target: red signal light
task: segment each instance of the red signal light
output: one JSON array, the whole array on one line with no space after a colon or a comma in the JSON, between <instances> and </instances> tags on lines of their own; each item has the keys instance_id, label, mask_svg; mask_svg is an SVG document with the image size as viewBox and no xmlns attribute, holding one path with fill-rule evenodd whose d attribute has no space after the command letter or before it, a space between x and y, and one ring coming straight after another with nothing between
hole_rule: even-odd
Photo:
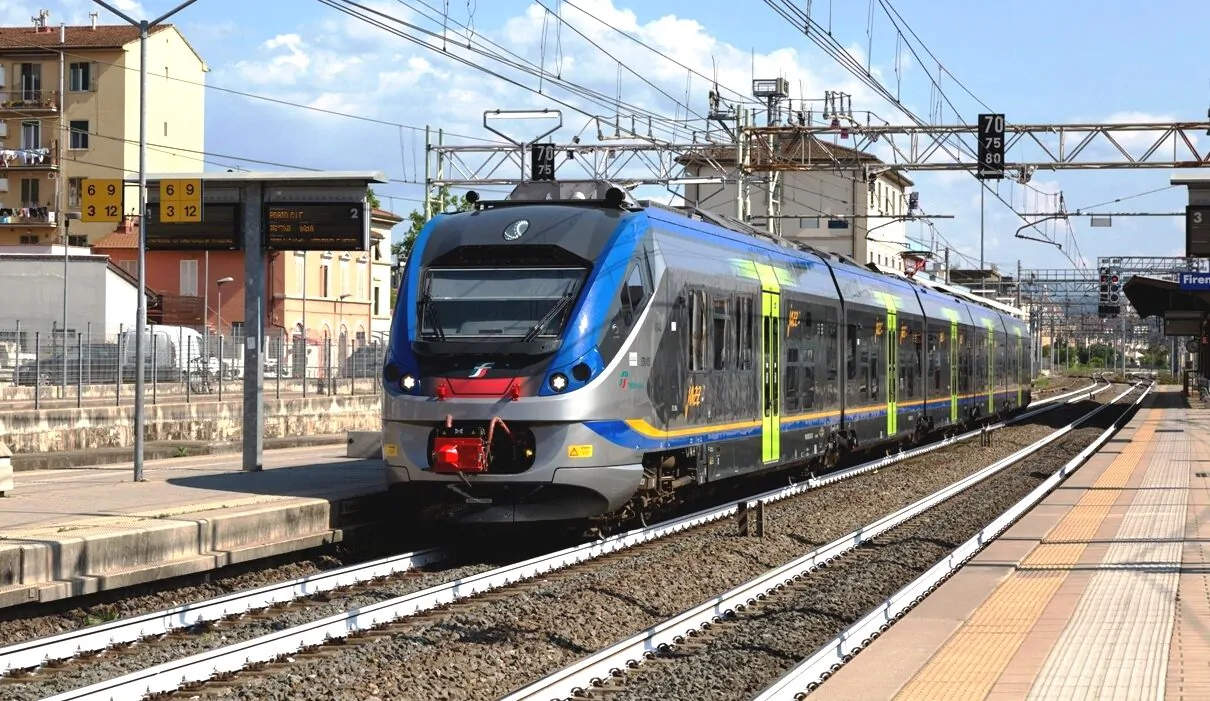
<instances>
[{"instance_id":1,"label":"red signal light","mask_svg":"<svg viewBox=\"0 0 1210 701\"><path fill-rule=\"evenodd\" d=\"M1116 284L1119 280L1119 276L1115 275L1111 278L1112 283Z\"/></svg>"}]
</instances>

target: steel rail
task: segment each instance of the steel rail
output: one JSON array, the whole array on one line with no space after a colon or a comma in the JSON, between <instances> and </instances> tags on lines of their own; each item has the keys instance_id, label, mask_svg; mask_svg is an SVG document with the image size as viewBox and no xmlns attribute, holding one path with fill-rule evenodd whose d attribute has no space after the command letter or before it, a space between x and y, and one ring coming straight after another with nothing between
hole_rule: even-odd
<instances>
[{"instance_id":1,"label":"steel rail","mask_svg":"<svg viewBox=\"0 0 1210 701\"><path fill-rule=\"evenodd\" d=\"M1138 407L1154 388L1154 383L1149 383L1144 391L1123 414L1088 446L1016 504L934 566L897 592L752 699L752 701L788 701L801 699L838 670L854 656L933 592L960 568L998 537L1082 465L1118 431L1133 409Z\"/></svg>"},{"instance_id":2,"label":"steel rail","mask_svg":"<svg viewBox=\"0 0 1210 701\"><path fill-rule=\"evenodd\" d=\"M165 610L112 621L102 624L14 644L0 649L0 674L36 668L50 662L67 659L153 636L161 636L176 630L239 615L339 588L363 583L377 578L395 575L444 560L451 554L443 548L430 548L310 575L245 591L235 592L208 600L180 605Z\"/></svg>"},{"instance_id":3,"label":"steel rail","mask_svg":"<svg viewBox=\"0 0 1210 701\"><path fill-rule=\"evenodd\" d=\"M843 556L853 549L914 518L1033 454L1062 437L1138 388L1137 382L1109 403L1100 406L1064 427L1056 430L1039 440L891 514L882 517L800 558L770 570L737 587L553 673L503 697L498 701L560 701L576 698L606 684L610 678L620 677L625 669L638 666L643 660L693 637L702 629L752 605L774 591Z\"/></svg>"},{"instance_id":4,"label":"steel rail","mask_svg":"<svg viewBox=\"0 0 1210 701\"><path fill-rule=\"evenodd\" d=\"M468 597L726 518L735 514L741 504L772 503L867 472L878 470L1025 420L1057 408L1061 401L1072 402L1099 394L1113 385L1100 382L1038 402L1023 414L965 434L736 501L729 504L535 558L344 613L254 639L143 670L53 697L57 700L85 698L100 693L106 699L142 698L146 693L175 690L185 684L198 682L335 638L339 638ZM52 660L99 650L119 642L125 642L262 607L263 603L243 604L238 599L253 593L244 591L215 599L0 649L0 663L6 662L6 655L21 653L20 667L12 662L0 669L28 669ZM280 591L306 586L301 579L255 590L261 592L273 589ZM359 583L378 576L346 577L328 588ZM364 564L325 574L331 576L354 571ZM421 551L379 561L383 563L431 551ZM434 561L440 558L440 550L435 548ZM56 657L45 653L54 649Z\"/></svg>"},{"instance_id":5,"label":"steel rail","mask_svg":"<svg viewBox=\"0 0 1210 701\"><path fill-rule=\"evenodd\" d=\"M358 564L206 600L15 644L0 648L0 675L35 669L46 664L100 651L115 645L126 644L150 637L161 636L174 631L243 614L334 589L361 584L382 577L395 575L446 559L450 553L441 547L422 550ZM1048 410L1058 401L1096 392L1100 382L1094 378L1094 384L1034 403L1030 412L1013 419L1019 422ZM808 488L814 488L888 465L885 459L808 482ZM754 501L770 501L796 495L799 491L787 493L780 489L753 497ZM896 457L895 462L913 457L915 453Z\"/></svg>"}]
</instances>

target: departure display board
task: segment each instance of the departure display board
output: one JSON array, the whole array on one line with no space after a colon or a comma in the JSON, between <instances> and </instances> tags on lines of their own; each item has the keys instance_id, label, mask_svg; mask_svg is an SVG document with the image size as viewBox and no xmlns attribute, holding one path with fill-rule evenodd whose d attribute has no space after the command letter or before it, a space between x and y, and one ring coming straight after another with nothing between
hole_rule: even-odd
<instances>
[{"instance_id":1,"label":"departure display board","mask_svg":"<svg viewBox=\"0 0 1210 701\"><path fill-rule=\"evenodd\" d=\"M163 221L160 215L160 209L165 203L147 202L146 251L210 251L241 250L243 241L242 230L241 205L237 203L203 203L202 221Z\"/></svg>"},{"instance_id":2,"label":"departure display board","mask_svg":"<svg viewBox=\"0 0 1210 701\"><path fill-rule=\"evenodd\" d=\"M366 204L362 202L349 203L272 203L264 205L265 249L276 251L367 251L369 247L369 233Z\"/></svg>"}]
</instances>

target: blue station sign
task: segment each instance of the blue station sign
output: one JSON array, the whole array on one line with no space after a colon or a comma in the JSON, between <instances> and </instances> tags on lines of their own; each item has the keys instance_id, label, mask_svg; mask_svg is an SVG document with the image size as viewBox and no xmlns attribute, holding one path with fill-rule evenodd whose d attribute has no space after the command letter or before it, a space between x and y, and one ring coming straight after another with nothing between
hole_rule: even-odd
<instances>
[{"instance_id":1,"label":"blue station sign","mask_svg":"<svg viewBox=\"0 0 1210 701\"><path fill-rule=\"evenodd\" d=\"M1179 289L1183 291L1210 291L1210 273L1182 272L1179 275Z\"/></svg>"}]
</instances>

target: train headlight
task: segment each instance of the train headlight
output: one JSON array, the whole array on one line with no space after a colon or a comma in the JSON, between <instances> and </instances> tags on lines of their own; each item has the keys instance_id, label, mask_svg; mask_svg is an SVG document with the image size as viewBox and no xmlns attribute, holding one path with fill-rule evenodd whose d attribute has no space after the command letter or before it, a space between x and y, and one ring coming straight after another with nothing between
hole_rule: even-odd
<instances>
[{"instance_id":1,"label":"train headlight","mask_svg":"<svg viewBox=\"0 0 1210 701\"><path fill-rule=\"evenodd\" d=\"M406 391L413 391L417 384L416 378L409 374L405 374L400 381L401 387Z\"/></svg>"},{"instance_id":2,"label":"train headlight","mask_svg":"<svg viewBox=\"0 0 1210 701\"><path fill-rule=\"evenodd\" d=\"M561 373L554 373L549 380L549 385L552 390L556 392L561 392L567 388L568 384L568 378Z\"/></svg>"}]
</instances>

